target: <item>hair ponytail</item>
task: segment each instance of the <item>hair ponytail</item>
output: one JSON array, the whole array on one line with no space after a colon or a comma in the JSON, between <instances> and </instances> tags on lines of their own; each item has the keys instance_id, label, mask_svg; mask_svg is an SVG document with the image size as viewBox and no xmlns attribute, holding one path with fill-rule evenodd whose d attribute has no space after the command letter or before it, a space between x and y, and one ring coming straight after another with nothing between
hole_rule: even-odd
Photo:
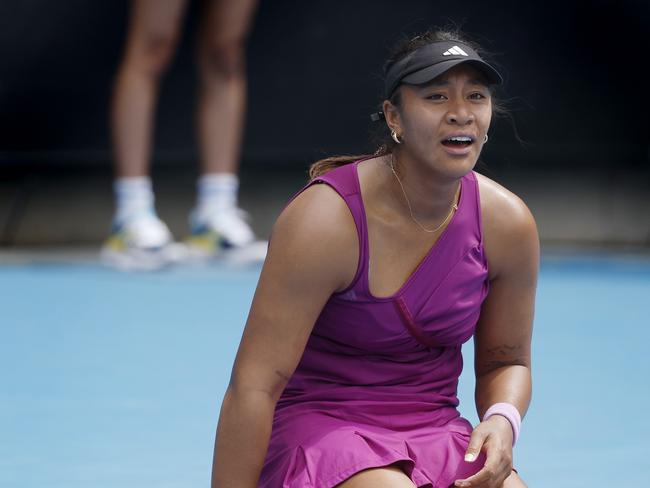
<instances>
[{"instance_id":1,"label":"hair ponytail","mask_svg":"<svg viewBox=\"0 0 650 488\"><path fill-rule=\"evenodd\" d=\"M336 168L370 156L368 155L341 155L339 156L334 156L325 158L315 162L310 166L309 175L310 180L322 175Z\"/></svg>"}]
</instances>

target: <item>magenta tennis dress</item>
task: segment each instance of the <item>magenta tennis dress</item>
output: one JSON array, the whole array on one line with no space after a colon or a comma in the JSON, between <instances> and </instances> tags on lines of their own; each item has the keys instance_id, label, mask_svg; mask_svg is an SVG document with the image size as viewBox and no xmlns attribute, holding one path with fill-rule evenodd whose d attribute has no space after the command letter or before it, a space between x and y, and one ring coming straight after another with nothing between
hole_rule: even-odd
<instances>
[{"instance_id":1,"label":"magenta tennis dress","mask_svg":"<svg viewBox=\"0 0 650 488\"><path fill-rule=\"evenodd\" d=\"M403 286L391 297L376 298L369 292L368 269L369 256L367 225L357 171L358 161L337 168L315 179L306 186L324 182L336 190L348 205L356 223L360 246L359 263L356 275L348 288L332 295L319 315L298 366L277 403L269 446L258 486L265 488L331 488L364 469L397 463L418 487L447 488L456 480L477 473L485 463L484 453L472 464L463 460L473 426L458 413L457 385L462 366L461 345L472 337L489 284L487 263L483 247L478 182L473 171L462 177L459 207L441 236Z\"/></svg>"}]
</instances>

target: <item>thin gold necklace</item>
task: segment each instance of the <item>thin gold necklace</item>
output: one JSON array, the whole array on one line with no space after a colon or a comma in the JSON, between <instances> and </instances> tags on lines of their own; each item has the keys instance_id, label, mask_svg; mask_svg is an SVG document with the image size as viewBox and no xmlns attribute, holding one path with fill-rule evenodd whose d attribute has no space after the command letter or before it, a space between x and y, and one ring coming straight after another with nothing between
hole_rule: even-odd
<instances>
[{"instance_id":1,"label":"thin gold necklace","mask_svg":"<svg viewBox=\"0 0 650 488\"><path fill-rule=\"evenodd\" d=\"M439 230L450 218L454 211L458 209L458 194L460 190L460 184L458 189L454 198L454 202L447 216L440 225L435 228L431 230L424 227L414 216L412 210L411 205L407 196L402 183L400 179L395 171L393 163L394 158L391 152L390 167L401 188L407 204L411 218L422 230L429 233L433 233Z\"/></svg>"}]
</instances>

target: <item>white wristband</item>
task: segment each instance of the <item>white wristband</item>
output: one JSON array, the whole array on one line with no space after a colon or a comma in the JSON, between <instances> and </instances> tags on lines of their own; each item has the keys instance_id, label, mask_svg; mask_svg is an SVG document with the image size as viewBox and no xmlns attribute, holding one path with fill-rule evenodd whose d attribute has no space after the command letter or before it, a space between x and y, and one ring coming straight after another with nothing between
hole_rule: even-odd
<instances>
[{"instance_id":1,"label":"white wristband","mask_svg":"<svg viewBox=\"0 0 650 488\"><path fill-rule=\"evenodd\" d=\"M493 405L484 413L483 421L496 414L501 415L507 419L511 425L513 433L513 448L519 436L521 425L521 415L515 406L509 403L501 402Z\"/></svg>"}]
</instances>

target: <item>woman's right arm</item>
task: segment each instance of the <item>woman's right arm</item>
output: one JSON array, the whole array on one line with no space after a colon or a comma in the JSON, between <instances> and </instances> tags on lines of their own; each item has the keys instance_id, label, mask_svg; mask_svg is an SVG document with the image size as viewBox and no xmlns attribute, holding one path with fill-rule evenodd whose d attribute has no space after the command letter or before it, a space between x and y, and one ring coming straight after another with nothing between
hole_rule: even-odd
<instances>
[{"instance_id":1,"label":"woman's right arm","mask_svg":"<svg viewBox=\"0 0 650 488\"><path fill-rule=\"evenodd\" d=\"M323 184L310 187L304 191L285 208L273 228L272 238L251 307L222 406L216 435L212 473L212 488L256 488L268 447L276 403L299 362L314 324L323 307L333 292L345 288L355 276L358 257L358 241L355 224L345 202L328 186Z\"/></svg>"}]
</instances>

